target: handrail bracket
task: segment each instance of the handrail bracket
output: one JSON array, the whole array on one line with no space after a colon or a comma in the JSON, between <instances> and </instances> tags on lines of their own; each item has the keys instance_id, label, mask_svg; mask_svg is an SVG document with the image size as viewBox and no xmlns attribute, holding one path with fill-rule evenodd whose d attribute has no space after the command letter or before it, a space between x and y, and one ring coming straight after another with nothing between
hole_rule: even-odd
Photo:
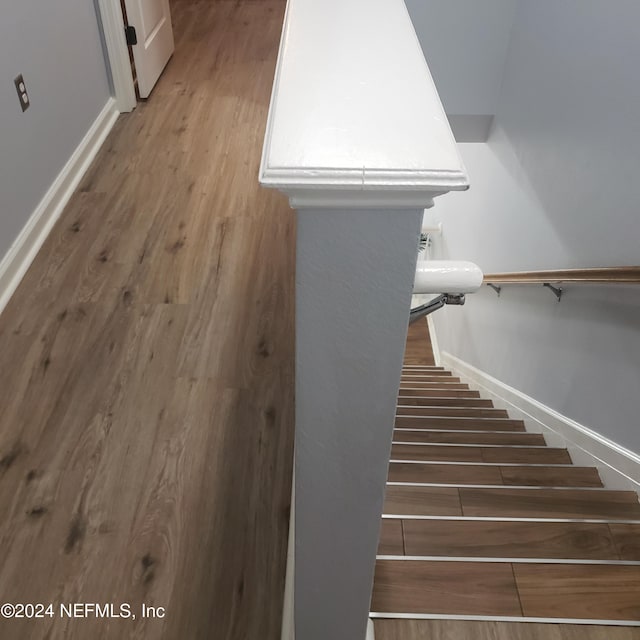
<instances>
[{"instance_id":1,"label":"handrail bracket","mask_svg":"<svg viewBox=\"0 0 640 640\"><path fill-rule=\"evenodd\" d=\"M561 299L563 291L562 287L556 287L549 283L543 283L543 287L550 289L554 294L557 298L558 303Z\"/></svg>"},{"instance_id":2,"label":"handrail bracket","mask_svg":"<svg viewBox=\"0 0 640 640\"><path fill-rule=\"evenodd\" d=\"M440 309L446 305L465 305L465 294L442 294L427 303L411 310L410 315L410 324Z\"/></svg>"}]
</instances>

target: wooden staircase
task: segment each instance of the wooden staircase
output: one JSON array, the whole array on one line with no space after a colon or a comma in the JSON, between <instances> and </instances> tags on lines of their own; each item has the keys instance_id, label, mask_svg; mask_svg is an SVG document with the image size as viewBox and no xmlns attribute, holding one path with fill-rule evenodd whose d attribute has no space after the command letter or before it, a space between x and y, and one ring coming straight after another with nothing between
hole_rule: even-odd
<instances>
[{"instance_id":1,"label":"wooden staircase","mask_svg":"<svg viewBox=\"0 0 640 640\"><path fill-rule=\"evenodd\" d=\"M604 488L596 468L574 466L566 449L547 446L543 433L528 433L523 422L512 418L444 368L417 363L406 357L401 383L371 609L373 618L387 618L562 622L621 625L640 625L640 506L636 492ZM631 629L632 637L640 639L640 629Z\"/></svg>"}]
</instances>

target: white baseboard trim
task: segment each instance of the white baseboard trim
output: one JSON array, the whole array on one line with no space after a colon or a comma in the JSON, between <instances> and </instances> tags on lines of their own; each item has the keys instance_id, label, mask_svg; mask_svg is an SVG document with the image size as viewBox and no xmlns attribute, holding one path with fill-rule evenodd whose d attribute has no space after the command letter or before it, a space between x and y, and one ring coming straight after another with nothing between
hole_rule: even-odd
<instances>
[{"instance_id":1,"label":"white baseboard trim","mask_svg":"<svg viewBox=\"0 0 640 640\"><path fill-rule=\"evenodd\" d=\"M113 126L119 114L114 98L110 98L43 198L6 254L0 262L0 313L3 311L70 198Z\"/></svg>"},{"instance_id":2,"label":"white baseboard trim","mask_svg":"<svg viewBox=\"0 0 640 640\"><path fill-rule=\"evenodd\" d=\"M294 589L295 567L295 467L292 478L292 489L289 530L286 573L284 594L281 635L281 640L295 640L294 607Z\"/></svg>"},{"instance_id":3,"label":"white baseboard trim","mask_svg":"<svg viewBox=\"0 0 640 640\"><path fill-rule=\"evenodd\" d=\"M528 431L545 433L549 445L556 446L565 443L575 464L583 466L597 466L604 484L607 488L640 491L640 456L579 423L574 421L518 390L506 384L444 350L441 354L443 366L451 369L464 380L478 388L487 396L492 398L497 407L509 409L511 417L524 420Z\"/></svg>"},{"instance_id":4,"label":"white baseboard trim","mask_svg":"<svg viewBox=\"0 0 640 640\"><path fill-rule=\"evenodd\" d=\"M366 640L375 640L374 621L370 618L369 618L367 627L367 631Z\"/></svg>"},{"instance_id":5,"label":"white baseboard trim","mask_svg":"<svg viewBox=\"0 0 640 640\"><path fill-rule=\"evenodd\" d=\"M434 356L435 366L441 366L441 355L435 329L435 324L432 315L427 315L427 323L431 341L432 351Z\"/></svg>"}]
</instances>

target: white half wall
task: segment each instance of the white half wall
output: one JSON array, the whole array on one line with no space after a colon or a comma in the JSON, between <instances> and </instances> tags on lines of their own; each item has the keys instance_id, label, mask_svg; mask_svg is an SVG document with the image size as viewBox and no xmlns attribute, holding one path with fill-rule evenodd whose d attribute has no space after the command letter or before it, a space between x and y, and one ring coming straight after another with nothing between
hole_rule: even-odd
<instances>
[{"instance_id":1,"label":"white half wall","mask_svg":"<svg viewBox=\"0 0 640 640\"><path fill-rule=\"evenodd\" d=\"M459 145L473 187L465 194L451 194L426 215L429 224L438 219L444 223L443 235L434 241L433 258L472 260L486 272L630 265L640 264L640 224L637 180L640 170L639 83L635 81L640 50L640 5L630 0L596 3L573 0L539 0L519 3L494 128L487 143ZM640 420L638 416L638 390L640 386L640 286L566 286L560 303L547 289L531 286L504 286L500 298L488 288L469 296L463 308L446 308L433 316L440 348L627 449L640 453Z\"/></svg>"}]
</instances>

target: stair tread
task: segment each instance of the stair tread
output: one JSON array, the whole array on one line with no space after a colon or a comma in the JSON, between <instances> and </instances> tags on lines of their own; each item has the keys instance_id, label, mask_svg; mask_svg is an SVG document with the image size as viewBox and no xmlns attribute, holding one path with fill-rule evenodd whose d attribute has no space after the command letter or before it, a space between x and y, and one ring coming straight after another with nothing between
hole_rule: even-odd
<instances>
[{"instance_id":1,"label":"stair tread","mask_svg":"<svg viewBox=\"0 0 640 640\"><path fill-rule=\"evenodd\" d=\"M640 561L640 524L617 524L611 523L609 527L621 559L626 560Z\"/></svg>"},{"instance_id":2,"label":"stair tread","mask_svg":"<svg viewBox=\"0 0 640 640\"><path fill-rule=\"evenodd\" d=\"M488 432L477 432L453 431L401 430L395 429L393 436L394 442L438 443L467 444L526 444L540 446L545 445L543 434L520 432L500 432L496 433Z\"/></svg>"},{"instance_id":3,"label":"stair tread","mask_svg":"<svg viewBox=\"0 0 640 640\"><path fill-rule=\"evenodd\" d=\"M463 513L467 516L495 516L551 518L555 517L568 518L590 518L620 520L640 520L640 506L636 493L629 491L616 491L604 490L596 492L567 489L494 489L460 488L460 495Z\"/></svg>"},{"instance_id":4,"label":"stair tread","mask_svg":"<svg viewBox=\"0 0 640 640\"><path fill-rule=\"evenodd\" d=\"M446 516L459 516L463 515L457 488L410 487L388 486L386 492L384 507L384 513L394 515L423 515Z\"/></svg>"},{"instance_id":5,"label":"stair tread","mask_svg":"<svg viewBox=\"0 0 640 640\"><path fill-rule=\"evenodd\" d=\"M522 447L501 447L463 446L447 447L446 445L392 444L391 459L396 460L441 461L487 463L518 463L541 464L570 464L571 460L566 449L558 449L547 447L534 448Z\"/></svg>"},{"instance_id":6,"label":"stair tread","mask_svg":"<svg viewBox=\"0 0 640 640\"><path fill-rule=\"evenodd\" d=\"M399 528L396 520L385 520L385 525L390 529L398 529L400 537L396 550L404 548L405 555L426 556L444 556L501 558L578 559L621 560L608 524L573 522L503 522L440 520L404 520Z\"/></svg>"},{"instance_id":7,"label":"stair tread","mask_svg":"<svg viewBox=\"0 0 640 640\"><path fill-rule=\"evenodd\" d=\"M481 418L483 419L468 417L443 417L423 416L419 417L405 416L396 416L395 427L410 427L416 429L422 428L429 429L437 428L467 430L482 430L484 429L493 431L497 430L512 431L525 431L524 421L520 420L516 420L500 418Z\"/></svg>"},{"instance_id":8,"label":"stair tread","mask_svg":"<svg viewBox=\"0 0 640 640\"><path fill-rule=\"evenodd\" d=\"M466 407L489 408L493 408L493 401L476 397L459 397L451 396L447 397L445 393L439 396L420 397L412 396L404 396L400 395L398 398L398 406L443 407Z\"/></svg>"},{"instance_id":9,"label":"stair tread","mask_svg":"<svg viewBox=\"0 0 640 640\"><path fill-rule=\"evenodd\" d=\"M401 385L406 385L410 384L411 386L425 384L450 384L454 383L458 384L462 382L458 376L436 376L432 375L418 376L403 376L401 378Z\"/></svg>"},{"instance_id":10,"label":"stair tread","mask_svg":"<svg viewBox=\"0 0 640 640\"><path fill-rule=\"evenodd\" d=\"M462 408L440 407L417 407L413 406L407 407L398 406L396 415L400 416L404 415L413 416L440 417L474 417L479 418L483 417L490 418L508 418L508 414L506 410L485 408Z\"/></svg>"},{"instance_id":11,"label":"stair tread","mask_svg":"<svg viewBox=\"0 0 640 640\"><path fill-rule=\"evenodd\" d=\"M399 462L389 464L389 482L410 482L441 483L463 485L467 484L500 485L598 487L603 486L596 468L588 467L557 467L495 466L461 465L413 464Z\"/></svg>"},{"instance_id":12,"label":"stair tread","mask_svg":"<svg viewBox=\"0 0 640 640\"><path fill-rule=\"evenodd\" d=\"M534 617L554 617L608 620L640 620L640 567L632 566L590 565L514 564L513 569L524 615Z\"/></svg>"},{"instance_id":13,"label":"stair tread","mask_svg":"<svg viewBox=\"0 0 640 640\"><path fill-rule=\"evenodd\" d=\"M521 617L633 621L640 620L640 568L636 566L623 566L603 564L556 564L424 561L378 560L372 602L373 612L386 612L461 615L510 616Z\"/></svg>"},{"instance_id":14,"label":"stair tread","mask_svg":"<svg viewBox=\"0 0 640 640\"><path fill-rule=\"evenodd\" d=\"M422 515L439 516L443 515L476 517L590 519L615 520L640 520L640 505L634 492L612 491L589 491L566 489L527 489L507 488L493 489L459 487L387 486L384 513L392 515Z\"/></svg>"},{"instance_id":15,"label":"stair tread","mask_svg":"<svg viewBox=\"0 0 640 640\"><path fill-rule=\"evenodd\" d=\"M514 616L521 616L521 610L511 565L507 563L499 564L458 562L454 563L378 560L376 564L375 580L371 608L375 612L452 614Z\"/></svg>"},{"instance_id":16,"label":"stair tread","mask_svg":"<svg viewBox=\"0 0 640 640\"><path fill-rule=\"evenodd\" d=\"M421 389L414 389L403 387L401 387L397 397L404 398L410 397L423 398L480 398L480 392L469 389L449 389L445 388Z\"/></svg>"}]
</instances>

